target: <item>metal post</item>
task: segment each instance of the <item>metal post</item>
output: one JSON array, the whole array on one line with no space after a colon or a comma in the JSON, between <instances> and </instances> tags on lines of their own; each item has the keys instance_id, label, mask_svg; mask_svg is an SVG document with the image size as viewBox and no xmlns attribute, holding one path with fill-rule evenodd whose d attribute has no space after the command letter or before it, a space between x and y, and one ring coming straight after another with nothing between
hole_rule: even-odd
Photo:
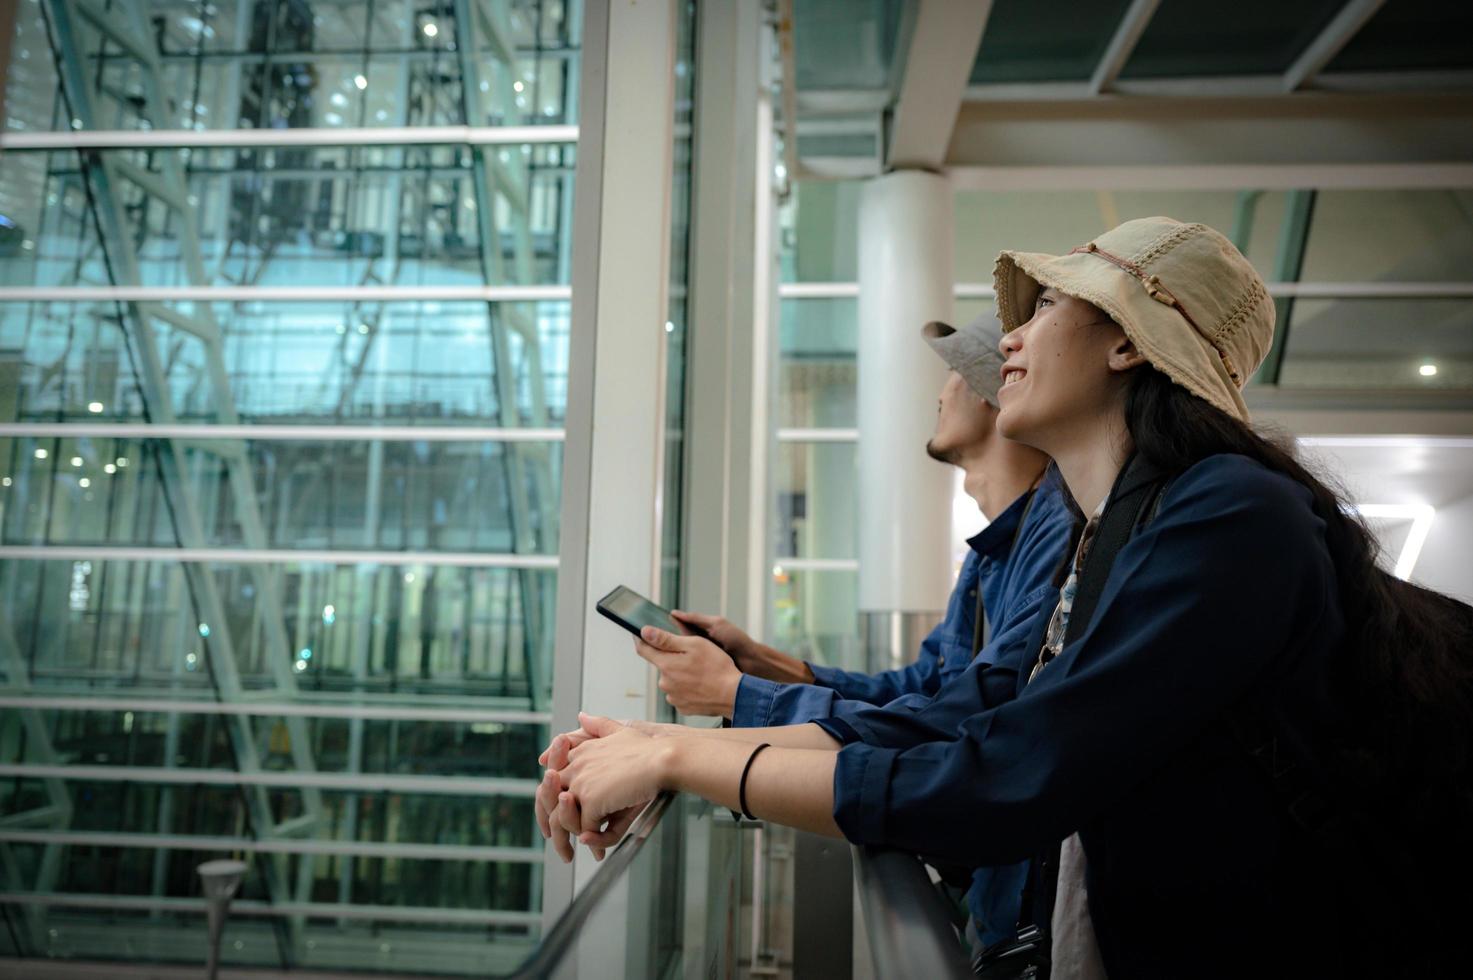
<instances>
[{"instance_id":1,"label":"metal post","mask_svg":"<svg viewBox=\"0 0 1473 980\"><path fill-rule=\"evenodd\" d=\"M1297 190L1289 192L1275 263L1273 282L1297 282L1300 276L1317 192L1313 190ZM1290 324L1294 303L1293 297L1281 297L1276 303L1276 320L1272 345L1254 379L1255 383L1278 385L1281 374L1283 360L1287 347Z\"/></svg>"},{"instance_id":2,"label":"metal post","mask_svg":"<svg viewBox=\"0 0 1473 980\"><path fill-rule=\"evenodd\" d=\"M214 860L199 865L197 871L201 878L207 905L208 927L208 943L207 980L216 980L219 963L219 948L231 900L238 888L248 866L243 862L235 860Z\"/></svg>"}]
</instances>

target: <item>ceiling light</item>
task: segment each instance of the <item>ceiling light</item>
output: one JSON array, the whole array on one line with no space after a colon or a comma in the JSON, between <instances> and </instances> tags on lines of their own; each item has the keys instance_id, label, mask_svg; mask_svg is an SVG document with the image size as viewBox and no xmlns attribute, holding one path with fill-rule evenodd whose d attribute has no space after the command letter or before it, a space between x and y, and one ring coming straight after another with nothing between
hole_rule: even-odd
<instances>
[{"instance_id":1,"label":"ceiling light","mask_svg":"<svg viewBox=\"0 0 1473 980\"><path fill-rule=\"evenodd\" d=\"M104 405L99 401L93 401L88 404L88 411L94 414L101 414L104 410Z\"/></svg>"},{"instance_id":2,"label":"ceiling light","mask_svg":"<svg viewBox=\"0 0 1473 980\"><path fill-rule=\"evenodd\" d=\"M354 77L354 84L360 91L365 90L368 86L368 80L363 74L359 74Z\"/></svg>"},{"instance_id":3,"label":"ceiling light","mask_svg":"<svg viewBox=\"0 0 1473 980\"><path fill-rule=\"evenodd\" d=\"M74 467L81 467L83 464L83 458L79 456L72 456L69 463Z\"/></svg>"},{"instance_id":4,"label":"ceiling light","mask_svg":"<svg viewBox=\"0 0 1473 980\"><path fill-rule=\"evenodd\" d=\"M1435 508L1425 504L1381 504L1361 503L1353 506L1362 518L1398 520L1411 520L1412 526L1394 566L1393 574L1404 581L1410 577L1427 538L1436 513Z\"/></svg>"},{"instance_id":5,"label":"ceiling light","mask_svg":"<svg viewBox=\"0 0 1473 980\"><path fill-rule=\"evenodd\" d=\"M34 457L39 460L45 460L48 456L48 451L43 448L39 448L34 451Z\"/></svg>"},{"instance_id":6,"label":"ceiling light","mask_svg":"<svg viewBox=\"0 0 1473 980\"><path fill-rule=\"evenodd\" d=\"M1438 369L1435 363L1423 363L1419 368L1419 374L1423 377L1433 377L1438 373Z\"/></svg>"},{"instance_id":7,"label":"ceiling light","mask_svg":"<svg viewBox=\"0 0 1473 980\"><path fill-rule=\"evenodd\" d=\"M423 28L423 33L428 37L433 38L438 35L438 26L433 22L427 22Z\"/></svg>"}]
</instances>

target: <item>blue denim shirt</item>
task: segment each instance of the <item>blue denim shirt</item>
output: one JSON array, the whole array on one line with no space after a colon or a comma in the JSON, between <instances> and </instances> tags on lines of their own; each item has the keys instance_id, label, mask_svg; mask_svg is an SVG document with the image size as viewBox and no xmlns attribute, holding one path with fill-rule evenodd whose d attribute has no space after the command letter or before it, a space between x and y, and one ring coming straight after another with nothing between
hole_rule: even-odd
<instances>
[{"instance_id":1,"label":"blue denim shirt","mask_svg":"<svg viewBox=\"0 0 1473 980\"><path fill-rule=\"evenodd\" d=\"M1312 758L1341 723L1330 692L1330 670L1344 638L1335 571L1312 499L1303 486L1242 456L1221 455L1199 462L1172 482L1153 521L1120 549L1087 627L1029 684L1021 686L1039 651L1049 612L1044 610L998 684L987 676L998 668L977 663L921 711L874 708L846 719L820 719L817 723L842 743L834 774L834 819L850 841L910 849L952 863L972 866L1017 861L1078 831L1086 853L1088 902L1108 975L1168 978L1189 962L1201 976L1238 976L1262 971L1262 952L1241 940L1276 922L1298 921L1305 908L1333 908L1330 879L1314 873L1314 861L1284 861L1292 830L1259 767L1233 740L1224 713L1247 697L1270 698L1287 744L1305 748L1307 772L1324 771ZM1296 944L1320 956L1335 943L1317 935L1296 938Z\"/></svg>"},{"instance_id":2,"label":"blue denim shirt","mask_svg":"<svg viewBox=\"0 0 1473 980\"><path fill-rule=\"evenodd\" d=\"M1052 466L1028 505L1028 494L1019 498L968 543L969 548L942 622L923 640L917 660L905 667L873 675L810 664L815 684L784 684L744 674L739 683L732 718L733 727L759 727L800 724L831 716L843 717L868 705L923 707L949 681L959 676L972 664L977 589L992 628L992 641L976 656L990 664L1022 639L1020 630L1050 593L1052 576L1066 548L1072 521L1063 501L1058 475Z\"/></svg>"}]
</instances>

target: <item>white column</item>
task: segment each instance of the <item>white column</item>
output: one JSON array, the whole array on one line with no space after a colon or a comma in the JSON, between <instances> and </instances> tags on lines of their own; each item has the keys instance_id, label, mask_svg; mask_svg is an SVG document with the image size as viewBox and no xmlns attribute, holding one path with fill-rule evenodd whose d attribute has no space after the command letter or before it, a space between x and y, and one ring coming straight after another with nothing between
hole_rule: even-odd
<instances>
[{"instance_id":1,"label":"white column","mask_svg":"<svg viewBox=\"0 0 1473 980\"><path fill-rule=\"evenodd\" d=\"M919 336L926 321L952 319L953 233L951 188L945 177L918 171L899 171L870 180L861 194L859 223L858 386L859 607L863 632L873 667L886 667L912 659L919 640L944 610L951 586L949 559L953 480L950 468L929 459L924 446L934 430L939 393L947 372L943 363Z\"/></svg>"}]
</instances>

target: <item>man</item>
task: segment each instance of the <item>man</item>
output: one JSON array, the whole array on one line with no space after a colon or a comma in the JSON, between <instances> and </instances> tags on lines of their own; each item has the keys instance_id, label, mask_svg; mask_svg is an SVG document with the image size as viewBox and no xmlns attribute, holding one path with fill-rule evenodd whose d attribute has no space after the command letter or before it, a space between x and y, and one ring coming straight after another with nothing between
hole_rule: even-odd
<instances>
[{"instance_id":1,"label":"man","mask_svg":"<svg viewBox=\"0 0 1473 980\"><path fill-rule=\"evenodd\" d=\"M873 675L812 665L753 640L740 628L719 617L676 611L676 617L707 632L715 646L690 638L670 637L664 649L642 643L639 653L659 668L666 699L682 713L728 717L738 728L798 724L858 708L844 701L884 705L901 698L932 698L945 683L966 669L991 638L994 648L1030 618L1030 613L1050 592L1052 575L1066 546L1072 521L1061 499L1056 478L1045 473L1049 458L1033 449L1003 438L995 430L997 392L1001 383L1000 331L990 315L957 330L939 322L926 325L922 335L952 369L939 398L937 427L926 448L932 458L963 468L965 489L991 523L972 539L943 620L924 640L916 660L906 667ZM1002 650L992 649L987 662L996 662Z\"/></svg>"},{"instance_id":2,"label":"man","mask_svg":"<svg viewBox=\"0 0 1473 980\"><path fill-rule=\"evenodd\" d=\"M1001 374L1000 329L989 314L958 330L939 322L926 325L922 336L952 369L940 394L936 429L926 448L931 457L964 470L964 487L991 523L972 539L943 620L925 639L914 664L874 675L809 664L756 641L721 617L679 612L675 616L705 631L712 641L660 632L652 643L637 640L635 649L661 672L660 689L681 713L728 717L737 728L793 725L831 717L849 717L875 706L921 708L977 658L994 665L1017 663L1034 617L1054 593L1053 575L1067 546L1073 520L1061 496L1061 486L1044 453L1003 438L995 429ZM968 898L982 945L1012 936L1024 871L1019 867L980 873ZM1002 673L994 669L988 676L1001 684Z\"/></svg>"}]
</instances>

